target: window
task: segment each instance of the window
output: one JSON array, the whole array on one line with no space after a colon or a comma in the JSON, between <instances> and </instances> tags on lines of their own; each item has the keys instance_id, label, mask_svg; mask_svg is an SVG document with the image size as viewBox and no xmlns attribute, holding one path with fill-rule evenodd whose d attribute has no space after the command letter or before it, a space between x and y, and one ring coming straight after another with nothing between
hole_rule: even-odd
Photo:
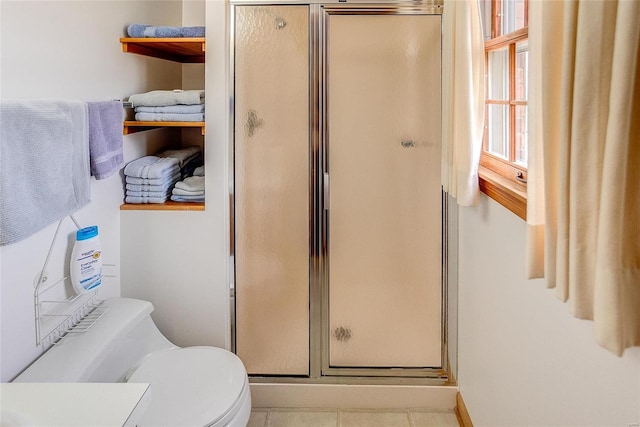
<instances>
[{"instance_id":1,"label":"window","mask_svg":"<svg viewBox=\"0 0 640 427\"><path fill-rule=\"evenodd\" d=\"M484 139L480 165L511 181L522 183L526 182L527 163L527 98L528 84L527 80L528 68L528 0L479 0L485 38L486 94Z\"/></svg>"}]
</instances>

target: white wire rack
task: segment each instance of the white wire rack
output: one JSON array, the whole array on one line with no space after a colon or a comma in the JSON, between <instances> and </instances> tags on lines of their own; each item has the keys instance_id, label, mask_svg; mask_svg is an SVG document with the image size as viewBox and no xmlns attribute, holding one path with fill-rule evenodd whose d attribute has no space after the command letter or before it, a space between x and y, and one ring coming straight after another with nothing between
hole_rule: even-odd
<instances>
[{"instance_id":1,"label":"white wire rack","mask_svg":"<svg viewBox=\"0 0 640 427\"><path fill-rule=\"evenodd\" d=\"M44 296L54 289L64 284L68 277L68 275L52 283L48 283L47 268L56 240L65 217L59 221L50 247L41 271L35 284L34 301L36 346L54 344L68 334L85 332L106 312L106 308L101 305L103 301L97 298L99 290L84 294L71 296L65 299L61 299L52 297L49 299ZM72 214L68 216L79 230L81 228Z\"/></svg>"}]
</instances>

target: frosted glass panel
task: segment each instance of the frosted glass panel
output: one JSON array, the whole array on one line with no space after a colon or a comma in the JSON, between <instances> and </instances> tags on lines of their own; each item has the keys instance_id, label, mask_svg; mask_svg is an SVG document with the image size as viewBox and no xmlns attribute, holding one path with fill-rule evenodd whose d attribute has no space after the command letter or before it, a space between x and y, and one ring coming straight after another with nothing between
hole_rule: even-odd
<instances>
[{"instance_id":1,"label":"frosted glass panel","mask_svg":"<svg viewBox=\"0 0 640 427\"><path fill-rule=\"evenodd\" d=\"M328 37L328 129L330 190L329 231L329 267L330 367L441 367L441 224L440 143L440 16L330 15Z\"/></svg>"},{"instance_id":2,"label":"frosted glass panel","mask_svg":"<svg viewBox=\"0 0 640 427\"><path fill-rule=\"evenodd\" d=\"M308 144L309 138L308 109L308 8L304 6L273 6L265 7L243 6L236 7L235 132L236 330L237 353L251 374L307 375L309 367L309 269Z\"/></svg>"}]
</instances>

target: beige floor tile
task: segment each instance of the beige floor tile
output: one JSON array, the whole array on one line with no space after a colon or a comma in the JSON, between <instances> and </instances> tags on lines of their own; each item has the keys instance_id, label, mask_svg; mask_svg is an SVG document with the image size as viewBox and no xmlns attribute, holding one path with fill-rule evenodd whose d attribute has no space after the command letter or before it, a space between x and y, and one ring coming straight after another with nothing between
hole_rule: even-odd
<instances>
[{"instance_id":1,"label":"beige floor tile","mask_svg":"<svg viewBox=\"0 0 640 427\"><path fill-rule=\"evenodd\" d=\"M252 411L248 422L247 427L265 427L268 414L268 411L265 411L256 410Z\"/></svg>"},{"instance_id":2,"label":"beige floor tile","mask_svg":"<svg viewBox=\"0 0 640 427\"><path fill-rule=\"evenodd\" d=\"M310 410L300 411L287 411L271 410L268 417L267 426L270 427L338 427L338 415L337 411L314 411Z\"/></svg>"},{"instance_id":3,"label":"beige floor tile","mask_svg":"<svg viewBox=\"0 0 640 427\"><path fill-rule=\"evenodd\" d=\"M340 411L340 427L410 427L409 417L407 412L362 412Z\"/></svg>"},{"instance_id":4,"label":"beige floor tile","mask_svg":"<svg viewBox=\"0 0 640 427\"><path fill-rule=\"evenodd\" d=\"M410 416L413 427L458 427L457 419L454 412L433 412L411 411Z\"/></svg>"}]
</instances>

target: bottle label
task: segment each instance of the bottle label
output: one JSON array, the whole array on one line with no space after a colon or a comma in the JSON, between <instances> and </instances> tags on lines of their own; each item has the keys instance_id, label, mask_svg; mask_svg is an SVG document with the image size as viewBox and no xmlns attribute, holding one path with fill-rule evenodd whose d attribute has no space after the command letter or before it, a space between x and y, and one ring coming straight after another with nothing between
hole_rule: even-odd
<instances>
[{"instance_id":1,"label":"bottle label","mask_svg":"<svg viewBox=\"0 0 640 427\"><path fill-rule=\"evenodd\" d=\"M101 284L102 276L102 271L101 252L99 251L91 250L80 254L80 255L76 260L80 267L79 270L80 285L83 289L88 290L95 288Z\"/></svg>"}]
</instances>

